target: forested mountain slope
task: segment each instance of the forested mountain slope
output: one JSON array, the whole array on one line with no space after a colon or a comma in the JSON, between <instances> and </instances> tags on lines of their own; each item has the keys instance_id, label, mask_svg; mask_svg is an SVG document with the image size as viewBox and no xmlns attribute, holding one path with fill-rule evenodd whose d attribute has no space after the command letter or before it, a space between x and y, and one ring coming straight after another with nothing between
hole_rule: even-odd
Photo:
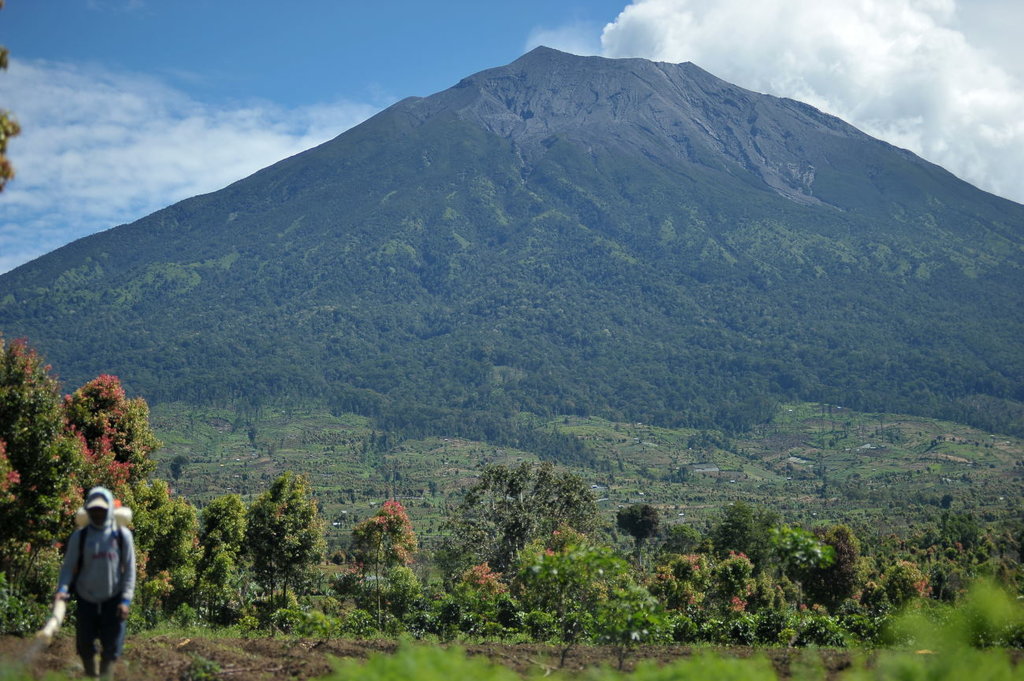
<instances>
[{"instance_id":1,"label":"forested mountain slope","mask_svg":"<svg viewBox=\"0 0 1024 681\"><path fill-rule=\"evenodd\" d=\"M0 329L8 337L27 336L74 386L99 373L113 373L150 401L259 401L313 398L376 418L382 426L500 438L516 412L597 415L669 425L720 425L739 430L769 414L772 399L820 400L865 409L936 415L1023 433L1021 402L1024 398L1024 206L982 192L941 169L799 102L752 93L717 79L693 65L577 57L540 47L511 64L474 75L436 96L406 99L327 143L274 165L217 192L187 200L126 225L75 242L0 277Z\"/></svg>"}]
</instances>

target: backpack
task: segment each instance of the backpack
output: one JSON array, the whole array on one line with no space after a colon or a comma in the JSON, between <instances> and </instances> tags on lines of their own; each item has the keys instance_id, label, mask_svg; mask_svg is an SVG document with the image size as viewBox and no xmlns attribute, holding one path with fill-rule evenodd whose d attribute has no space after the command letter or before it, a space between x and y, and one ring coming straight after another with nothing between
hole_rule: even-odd
<instances>
[{"instance_id":1,"label":"backpack","mask_svg":"<svg viewBox=\"0 0 1024 681\"><path fill-rule=\"evenodd\" d=\"M121 504L120 500L116 499L114 501L113 521L115 528L122 526L131 528L133 517L133 513L131 509ZM90 524L87 512L83 506L77 510L75 518L76 528L84 528Z\"/></svg>"}]
</instances>

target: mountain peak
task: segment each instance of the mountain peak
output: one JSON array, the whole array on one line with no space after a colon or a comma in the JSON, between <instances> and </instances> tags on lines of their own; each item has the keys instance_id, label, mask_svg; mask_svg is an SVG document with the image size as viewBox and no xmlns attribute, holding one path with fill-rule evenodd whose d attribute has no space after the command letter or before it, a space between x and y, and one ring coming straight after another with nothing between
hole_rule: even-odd
<instances>
[{"instance_id":1,"label":"mountain peak","mask_svg":"<svg viewBox=\"0 0 1024 681\"><path fill-rule=\"evenodd\" d=\"M720 79L691 63L671 64L637 58L619 59L575 55L540 46L506 66L486 70L468 77L444 92L410 103L409 112L422 121L442 113L454 114L512 142L528 166L540 159L554 138L618 153L641 154L662 165L677 168L695 164L733 176L747 178L766 189L801 203L821 204L813 185L817 168L828 161L812 136L869 138L844 122L803 104L749 91Z\"/></svg>"}]
</instances>

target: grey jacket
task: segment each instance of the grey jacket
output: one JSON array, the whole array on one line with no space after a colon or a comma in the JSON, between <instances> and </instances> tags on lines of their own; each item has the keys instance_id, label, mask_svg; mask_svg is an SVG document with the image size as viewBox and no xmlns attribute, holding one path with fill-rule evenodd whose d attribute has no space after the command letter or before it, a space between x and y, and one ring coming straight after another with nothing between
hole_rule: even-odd
<instances>
[{"instance_id":1,"label":"grey jacket","mask_svg":"<svg viewBox=\"0 0 1024 681\"><path fill-rule=\"evenodd\" d=\"M71 582L75 581L75 592L83 599L92 603L102 603L119 595L122 603L129 604L134 596L136 573L134 543L131 531L124 527L114 528L111 512L107 519L103 527L90 524L73 532L68 543L58 582L58 592L68 593ZM103 490L108 498L108 502L113 509L113 497L107 490ZM75 573L81 555L81 570L76 579ZM84 553L81 548L83 532L85 536ZM118 532L122 536L119 543L117 536Z\"/></svg>"}]
</instances>

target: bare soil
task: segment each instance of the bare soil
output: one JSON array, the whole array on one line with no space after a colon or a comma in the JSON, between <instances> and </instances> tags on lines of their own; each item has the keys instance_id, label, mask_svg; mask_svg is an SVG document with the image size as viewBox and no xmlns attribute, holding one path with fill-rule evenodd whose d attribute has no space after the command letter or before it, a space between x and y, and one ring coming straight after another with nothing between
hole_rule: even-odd
<instances>
[{"instance_id":1,"label":"bare soil","mask_svg":"<svg viewBox=\"0 0 1024 681\"><path fill-rule=\"evenodd\" d=\"M266 638L183 638L176 636L130 636L116 678L120 681L178 681L195 677L205 663L212 662L218 666L205 669L210 678L264 681L286 678L302 681L323 676L332 671L331 658L367 659L370 655L393 653L398 647L398 642L386 640L329 640ZM0 637L0 668L24 667L37 679L49 672L63 672L73 679L82 675L72 636L63 635L44 650L32 638ZM460 645L470 655L480 655L523 674L552 671L558 668L559 648L550 645L489 643ZM717 653L744 658L756 654L765 655L771 660L781 680L790 679L794 665L806 666L808 655L818 656L829 680L851 665L849 652L840 650L757 649L740 647L716 648ZM572 672L598 666L617 667L616 649L608 646L580 646L569 651L564 670ZM629 670L641 660L664 664L708 649L661 645L640 647L626 658L624 669Z\"/></svg>"}]
</instances>

